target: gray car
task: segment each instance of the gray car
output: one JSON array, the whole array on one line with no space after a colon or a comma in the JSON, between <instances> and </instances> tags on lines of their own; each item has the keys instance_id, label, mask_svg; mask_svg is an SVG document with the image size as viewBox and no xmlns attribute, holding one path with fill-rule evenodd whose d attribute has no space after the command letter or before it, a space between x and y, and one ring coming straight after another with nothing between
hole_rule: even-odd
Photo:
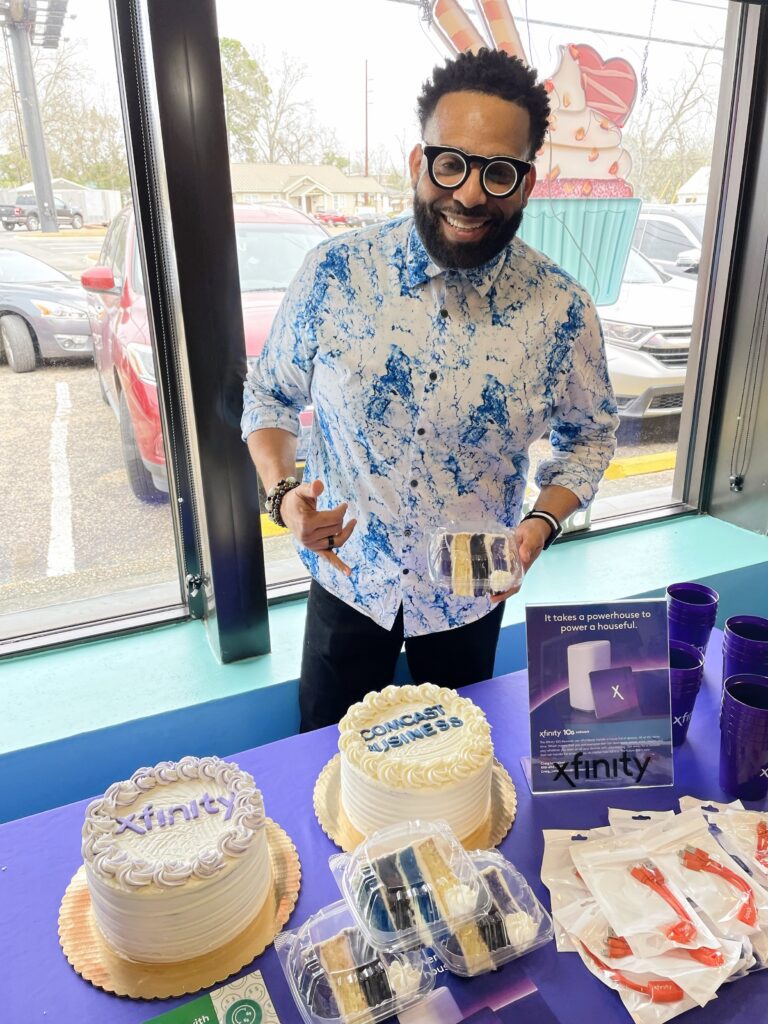
<instances>
[{"instance_id":1,"label":"gray car","mask_svg":"<svg viewBox=\"0 0 768 1024\"><path fill-rule=\"evenodd\" d=\"M86 295L80 284L46 263L25 253L0 247L0 341L3 353L14 373L29 372L42 360L92 360L92 335L88 316Z\"/></svg>"}]
</instances>

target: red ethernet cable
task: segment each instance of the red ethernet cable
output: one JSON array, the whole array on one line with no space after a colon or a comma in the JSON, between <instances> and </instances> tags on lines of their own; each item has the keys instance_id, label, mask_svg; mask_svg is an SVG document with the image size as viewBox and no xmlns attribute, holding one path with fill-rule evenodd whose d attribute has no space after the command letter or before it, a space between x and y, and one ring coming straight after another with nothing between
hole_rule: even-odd
<instances>
[{"instance_id":1,"label":"red ethernet cable","mask_svg":"<svg viewBox=\"0 0 768 1024\"><path fill-rule=\"evenodd\" d=\"M685 993L677 984L668 979L653 979L644 984L634 981L619 971L611 968L598 958L582 941L582 947L591 960L614 981L621 986L648 996L652 1003L671 1003L684 999Z\"/></svg>"},{"instance_id":2,"label":"red ethernet cable","mask_svg":"<svg viewBox=\"0 0 768 1024\"><path fill-rule=\"evenodd\" d=\"M636 880L652 889L675 911L679 919L677 923L668 927L664 932L671 941L680 944L693 941L696 935L696 927L687 910L670 890L661 871L650 862L634 865L630 872ZM690 957L706 966L719 967L725 962L721 951L706 946L685 950Z\"/></svg>"},{"instance_id":3,"label":"red ethernet cable","mask_svg":"<svg viewBox=\"0 0 768 1024\"><path fill-rule=\"evenodd\" d=\"M756 859L764 869L768 870L768 822L762 819L757 822L757 840Z\"/></svg>"},{"instance_id":4,"label":"red ethernet cable","mask_svg":"<svg viewBox=\"0 0 768 1024\"><path fill-rule=\"evenodd\" d=\"M754 892L749 882L741 877L718 860L712 857L703 850L688 845L680 854L684 866L690 870L697 871L702 871L719 876L744 894L737 917L740 921L749 926L756 925L758 918L758 913L756 905Z\"/></svg>"},{"instance_id":5,"label":"red ethernet cable","mask_svg":"<svg viewBox=\"0 0 768 1024\"><path fill-rule=\"evenodd\" d=\"M663 874L656 866L649 862L644 862L632 867L630 873L637 881L651 889L665 901L678 916L678 922L666 928L666 935L671 941L681 944L693 941L696 934L696 927L690 917L689 913L667 886Z\"/></svg>"},{"instance_id":6,"label":"red ethernet cable","mask_svg":"<svg viewBox=\"0 0 768 1024\"><path fill-rule=\"evenodd\" d=\"M603 954L612 959L621 959L634 954L627 940L622 936L617 936L612 929L608 932ZM701 947L694 949L685 949L680 951L687 954L693 959L707 966L717 967L722 965L724 961L723 955L719 950L706 947Z\"/></svg>"}]
</instances>

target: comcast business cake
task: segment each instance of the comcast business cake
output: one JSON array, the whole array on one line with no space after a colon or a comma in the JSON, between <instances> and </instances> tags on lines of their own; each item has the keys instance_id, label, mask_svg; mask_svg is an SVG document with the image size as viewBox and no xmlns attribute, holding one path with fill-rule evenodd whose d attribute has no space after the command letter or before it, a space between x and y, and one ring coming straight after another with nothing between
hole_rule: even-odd
<instances>
[{"instance_id":1,"label":"comcast business cake","mask_svg":"<svg viewBox=\"0 0 768 1024\"><path fill-rule=\"evenodd\" d=\"M493 767L493 749L489 725L481 709L452 690L427 683L419 685L389 686L379 692L373 692L349 709L339 726L341 804L351 825L365 837L390 824L415 819L446 821L461 840L469 836L485 822L490 814Z\"/></svg>"},{"instance_id":2,"label":"comcast business cake","mask_svg":"<svg viewBox=\"0 0 768 1024\"><path fill-rule=\"evenodd\" d=\"M170 964L195 958L220 947L238 935L255 919L271 891L272 873L262 796L248 773L216 757L189 757L175 763L163 762L152 768L141 768L127 781L117 782L87 808L83 834L82 852L94 917L109 946L123 958L146 963Z\"/></svg>"}]
</instances>

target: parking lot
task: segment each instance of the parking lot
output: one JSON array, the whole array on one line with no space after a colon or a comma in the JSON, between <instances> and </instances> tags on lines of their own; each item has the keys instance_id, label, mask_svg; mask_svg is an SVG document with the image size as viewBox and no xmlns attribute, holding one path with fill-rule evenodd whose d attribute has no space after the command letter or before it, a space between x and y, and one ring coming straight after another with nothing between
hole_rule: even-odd
<instances>
[{"instance_id":1,"label":"parking lot","mask_svg":"<svg viewBox=\"0 0 768 1024\"><path fill-rule=\"evenodd\" d=\"M134 497L127 484L116 417L100 396L96 371L91 362L47 364L30 373L14 374L5 362L0 365L0 511L3 527L0 537L0 614L131 591L136 587L154 586L178 593L178 575L170 505L145 505ZM599 495L613 506L644 505L647 490L669 491L673 471L643 472L654 460L632 463L640 456L662 456L661 464L669 464L676 442L677 420L658 421L640 437L630 437L620 445L616 465L629 467L629 474L604 481ZM73 278L97 260L103 234L91 232L53 237L19 231L0 237L0 246L20 249L63 270ZM270 582L282 582L304 574L289 537L271 531L266 520L265 554ZM530 450L533 464L543 457L549 447L542 440Z\"/></svg>"}]
</instances>

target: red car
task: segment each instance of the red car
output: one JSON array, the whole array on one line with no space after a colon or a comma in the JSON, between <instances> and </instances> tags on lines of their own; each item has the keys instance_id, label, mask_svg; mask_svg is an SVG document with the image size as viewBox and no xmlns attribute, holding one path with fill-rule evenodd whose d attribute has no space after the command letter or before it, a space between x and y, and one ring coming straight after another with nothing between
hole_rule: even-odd
<instances>
[{"instance_id":1,"label":"red car","mask_svg":"<svg viewBox=\"0 0 768 1024\"><path fill-rule=\"evenodd\" d=\"M324 224L329 224L335 226L348 225L348 219L346 215L336 210L329 210L327 211L317 211L314 215L316 220Z\"/></svg>"},{"instance_id":2,"label":"red car","mask_svg":"<svg viewBox=\"0 0 768 1024\"><path fill-rule=\"evenodd\" d=\"M132 207L128 206L115 217L106 235L98 265L83 273L81 280L88 297L95 360L103 399L113 408L120 425L123 457L132 491L145 502L167 501L168 485L152 345ZM247 205L234 207L246 350L249 366L261 351L283 294L309 250L328 236L326 232L300 211L285 206ZM300 414L301 429L297 454L299 461L304 459L312 423L312 410L310 406Z\"/></svg>"}]
</instances>

